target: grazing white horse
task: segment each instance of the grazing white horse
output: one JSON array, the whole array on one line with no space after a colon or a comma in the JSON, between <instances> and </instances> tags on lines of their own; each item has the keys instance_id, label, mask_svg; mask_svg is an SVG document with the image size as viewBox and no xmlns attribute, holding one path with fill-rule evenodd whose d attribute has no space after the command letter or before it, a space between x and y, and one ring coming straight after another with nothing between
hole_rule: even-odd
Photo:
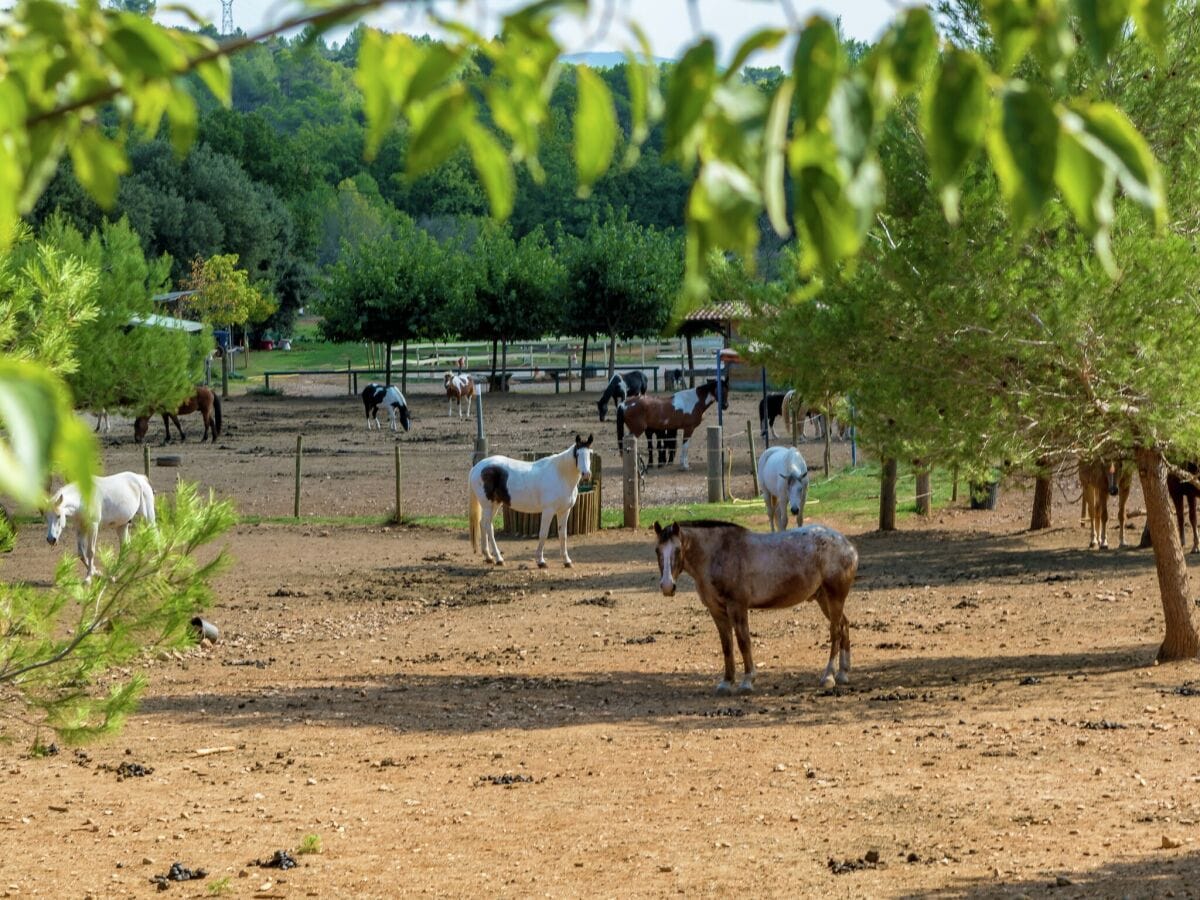
<instances>
[{"instance_id":1,"label":"grazing white horse","mask_svg":"<svg viewBox=\"0 0 1200 900\"><path fill-rule=\"evenodd\" d=\"M805 460L799 451L792 447L777 446L766 449L761 455L758 464L758 478L763 492L772 531L783 531L787 529L789 514L796 516L797 526L803 526L803 514L809 483L809 477Z\"/></svg>"},{"instance_id":2,"label":"grazing white horse","mask_svg":"<svg viewBox=\"0 0 1200 900\"><path fill-rule=\"evenodd\" d=\"M486 458L474 465L469 474L470 504L470 531L473 551L479 551L479 533L483 534L483 551L489 562L504 565L494 533L494 515L502 504L517 512L542 513L536 560L540 569L547 566L543 553L552 517L557 516L559 541L563 563L568 568L573 565L566 548L567 519L577 499L579 481L591 479L592 434L585 442L578 433L571 447L557 454L532 462L525 462L498 455Z\"/></svg>"},{"instance_id":3,"label":"grazing white horse","mask_svg":"<svg viewBox=\"0 0 1200 900\"><path fill-rule=\"evenodd\" d=\"M109 476L99 476L94 479L94 489L90 507L84 510L79 487L73 483L66 484L54 494L46 514L48 544L57 544L70 518L77 517L78 552L87 569L85 582L89 582L96 571L95 560L99 529L103 525L120 529L120 539L122 546L128 538L132 520L140 514L151 526L155 526L154 494L149 481L142 475L128 471Z\"/></svg>"},{"instance_id":4,"label":"grazing white horse","mask_svg":"<svg viewBox=\"0 0 1200 900\"><path fill-rule=\"evenodd\" d=\"M397 417L405 432L410 431L411 419L405 398L401 391L393 385L386 386L370 382L363 390L361 396L364 404L368 430L371 430L371 424L374 420L376 429L381 430L381 425L378 415L378 409L382 406L388 412L391 430L397 432Z\"/></svg>"}]
</instances>

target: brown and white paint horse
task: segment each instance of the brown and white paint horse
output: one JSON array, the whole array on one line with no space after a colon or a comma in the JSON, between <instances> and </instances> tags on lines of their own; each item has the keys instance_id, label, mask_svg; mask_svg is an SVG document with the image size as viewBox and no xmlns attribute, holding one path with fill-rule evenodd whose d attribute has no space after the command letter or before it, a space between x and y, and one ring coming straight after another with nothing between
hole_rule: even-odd
<instances>
[{"instance_id":1,"label":"brown and white paint horse","mask_svg":"<svg viewBox=\"0 0 1200 900\"><path fill-rule=\"evenodd\" d=\"M641 436L648 431L664 432L683 430L683 440L678 459L681 470L689 470L688 449L691 435L701 422L705 413L717 401L717 382L713 378L696 388L676 392L670 399L651 396L637 397L617 406L617 432L618 446L623 449L623 441L626 431L635 436ZM728 380L722 383L722 409L728 409Z\"/></svg>"},{"instance_id":2,"label":"brown and white paint horse","mask_svg":"<svg viewBox=\"0 0 1200 900\"><path fill-rule=\"evenodd\" d=\"M1125 540L1126 505L1132 482L1133 468L1118 461L1081 461L1078 468L1082 494L1082 517L1090 523L1091 533L1089 548L1107 549L1108 496L1118 496L1118 546L1123 548Z\"/></svg>"},{"instance_id":3,"label":"brown and white paint horse","mask_svg":"<svg viewBox=\"0 0 1200 900\"><path fill-rule=\"evenodd\" d=\"M177 417L200 411L204 425L202 443L207 440L211 433L213 444L220 435L222 425L221 398L207 387L199 386L192 397L184 401L174 413L164 411L162 415L164 426L164 443L171 443L170 422L174 422L181 443L186 438ZM149 416L140 416L135 419L134 428L135 442L140 443L145 439L148 430Z\"/></svg>"},{"instance_id":4,"label":"brown and white paint horse","mask_svg":"<svg viewBox=\"0 0 1200 900\"><path fill-rule=\"evenodd\" d=\"M470 419L472 415L472 406L471 401L475 395L477 388L475 381L470 375L445 372L444 377L445 389L448 400L448 416L453 416L453 405L457 402L459 418L463 418L463 405L466 400L467 413L466 418Z\"/></svg>"},{"instance_id":5,"label":"brown and white paint horse","mask_svg":"<svg viewBox=\"0 0 1200 900\"><path fill-rule=\"evenodd\" d=\"M695 581L700 599L711 615L719 633L724 660L724 674L715 691L720 695L731 693L735 670L732 643L735 634L745 671L738 691L751 692L756 669L753 663L748 615L750 609L784 608L815 599L830 624L830 657L820 683L825 687L847 682L851 665L848 621L844 613L845 600L856 578L858 554L851 542L837 531L817 525L774 533L756 533L736 524L708 520L672 524L665 528L655 523L661 592L673 597L680 573L687 572Z\"/></svg>"}]
</instances>

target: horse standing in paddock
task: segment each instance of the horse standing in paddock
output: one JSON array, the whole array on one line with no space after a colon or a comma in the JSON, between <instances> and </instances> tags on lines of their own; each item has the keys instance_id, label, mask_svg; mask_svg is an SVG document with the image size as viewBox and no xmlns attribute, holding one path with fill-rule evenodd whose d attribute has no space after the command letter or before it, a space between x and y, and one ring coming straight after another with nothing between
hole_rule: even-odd
<instances>
[{"instance_id":1,"label":"horse standing in paddock","mask_svg":"<svg viewBox=\"0 0 1200 900\"><path fill-rule=\"evenodd\" d=\"M1200 538L1197 531L1197 499L1200 495L1200 464L1194 461L1184 464L1181 468L1195 480L1190 480L1171 472L1167 475L1167 489L1175 510L1181 548L1184 544L1183 503L1186 497L1188 508L1188 514L1193 540L1191 553L1200 553Z\"/></svg>"},{"instance_id":2,"label":"horse standing in paddock","mask_svg":"<svg viewBox=\"0 0 1200 900\"><path fill-rule=\"evenodd\" d=\"M789 514L796 516L797 527L803 526L803 512L809 484L809 476L805 460L798 450L792 447L777 446L766 449L760 456L758 463L758 473L759 483L762 488L772 531L783 531L787 529Z\"/></svg>"},{"instance_id":3,"label":"horse standing in paddock","mask_svg":"<svg viewBox=\"0 0 1200 900\"><path fill-rule=\"evenodd\" d=\"M1123 548L1125 540L1126 505L1132 482L1133 469L1119 461L1081 461L1078 468L1082 493L1083 515L1091 524L1091 537L1089 548L1107 549L1108 496L1118 496L1118 546Z\"/></svg>"},{"instance_id":4,"label":"horse standing in paddock","mask_svg":"<svg viewBox=\"0 0 1200 900\"><path fill-rule=\"evenodd\" d=\"M698 387L677 392L669 399L649 396L636 398L617 407L617 432L618 446L622 447L626 429L634 436L640 436L651 430L662 433L679 429L683 431L683 442L679 452L679 465L682 470L689 470L688 449L691 435L702 420L707 409L716 402L718 390L716 379L710 379ZM722 382L722 409L728 409L728 379ZM660 444L660 466L664 462Z\"/></svg>"},{"instance_id":5,"label":"horse standing in paddock","mask_svg":"<svg viewBox=\"0 0 1200 900\"><path fill-rule=\"evenodd\" d=\"M758 408L761 434L764 441L768 438L768 434L773 438L777 437L774 427L775 420L783 414L786 426L788 419L785 410L785 399L790 398L793 392L770 392L766 397L759 400Z\"/></svg>"},{"instance_id":6,"label":"horse standing in paddock","mask_svg":"<svg viewBox=\"0 0 1200 900\"><path fill-rule=\"evenodd\" d=\"M516 512L541 513L540 533L536 559L539 568L545 568L544 548L552 517L557 516L559 540L563 565L569 568L573 565L566 548L567 519L577 500L579 481L591 479L592 434L585 442L577 433L572 446L557 454L532 462L525 462L498 455L488 457L475 464L469 473L470 507L469 525L473 552L479 551L479 536L482 531L484 556L499 566L504 564L494 533L494 516L503 504Z\"/></svg>"},{"instance_id":7,"label":"horse standing in paddock","mask_svg":"<svg viewBox=\"0 0 1200 900\"><path fill-rule=\"evenodd\" d=\"M681 571L693 576L701 600L713 618L720 637L724 661L724 674L715 691L720 695L731 693L735 670L731 641L735 633L745 672L738 691L751 692L756 669L753 663L748 615L750 608L786 608L814 598L830 624L830 657L820 683L824 687L847 682L851 665L848 621L844 614L844 603L856 577L858 554L851 542L840 533L820 525L773 533L755 533L731 522L703 521L676 523L664 528L655 522L661 593L673 597Z\"/></svg>"},{"instance_id":8,"label":"horse standing in paddock","mask_svg":"<svg viewBox=\"0 0 1200 900\"><path fill-rule=\"evenodd\" d=\"M411 419L407 403L401 391L393 385L386 386L373 383L366 386L361 393L367 421L367 427L370 431L373 419L377 429L381 430L378 412L379 407L384 407L388 412L391 430L397 432L397 417L404 431L408 432L411 427Z\"/></svg>"},{"instance_id":9,"label":"horse standing in paddock","mask_svg":"<svg viewBox=\"0 0 1200 900\"><path fill-rule=\"evenodd\" d=\"M469 375L446 372L444 376L445 389L448 400L448 416L453 416L453 405L457 402L459 419L463 419L463 404L465 399L467 411L466 418L470 419L472 415L472 406L471 401L477 390L477 386L473 378Z\"/></svg>"},{"instance_id":10,"label":"horse standing in paddock","mask_svg":"<svg viewBox=\"0 0 1200 900\"><path fill-rule=\"evenodd\" d=\"M102 525L120 529L120 542L123 546L128 538L132 520L140 514L152 528L156 522L153 490L149 481L142 475L132 472L123 472L114 475L95 477L93 494L89 507L84 509L80 488L74 483L67 483L52 496L46 515L48 544L54 545L58 542L70 518L77 517L77 547L80 558L86 566L85 584L96 572L95 559L99 530Z\"/></svg>"},{"instance_id":11,"label":"horse standing in paddock","mask_svg":"<svg viewBox=\"0 0 1200 900\"><path fill-rule=\"evenodd\" d=\"M639 370L633 370L622 374L618 373L613 375L597 403L600 422L605 421L608 407L610 401L619 404L625 402L627 398L646 395L648 387L645 375Z\"/></svg>"},{"instance_id":12,"label":"horse standing in paddock","mask_svg":"<svg viewBox=\"0 0 1200 900\"><path fill-rule=\"evenodd\" d=\"M204 425L204 433L201 443L205 442L211 433L213 444L218 439L222 426L221 398L208 387L200 386L192 397L184 401L174 413L163 411L162 416L164 427L164 444L171 443L170 422L174 422L181 443L185 438L178 417L200 411ZM142 443L147 434L150 415L137 417L134 424L135 443Z\"/></svg>"}]
</instances>

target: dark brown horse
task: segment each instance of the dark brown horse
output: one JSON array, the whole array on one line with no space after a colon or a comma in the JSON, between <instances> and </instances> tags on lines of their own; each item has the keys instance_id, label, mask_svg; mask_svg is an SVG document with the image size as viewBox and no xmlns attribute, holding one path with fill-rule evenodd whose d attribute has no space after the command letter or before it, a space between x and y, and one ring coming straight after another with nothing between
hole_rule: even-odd
<instances>
[{"instance_id":1,"label":"dark brown horse","mask_svg":"<svg viewBox=\"0 0 1200 900\"><path fill-rule=\"evenodd\" d=\"M163 411L162 416L164 424L164 443L170 443L170 421L174 422L181 442L186 439L180 424L178 417L200 411L204 425L204 435L201 443L207 440L210 434L214 443L220 435L222 424L221 402L219 396L207 387L199 386L192 397L184 401L175 413ZM149 416L140 416L135 420L134 429L135 442L142 443L148 431Z\"/></svg>"},{"instance_id":2,"label":"dark brown horse","mask_svg":"<svg viewBox=\"0 0 1200 900\"><path fill-rule=\"evenodd\" d=\"M756 533L730 522L707 521L679 522L664 528L655 523L661 592L673 597L681 571L693 576L700 599L710 613L719 632L725 667L717 694L731 693L735 674L732 640L736 637L745 670L739 691L751 692L756 671L753 661L748 616L749 609L780 609L815 599L830 624L829 660L821 680L822 687L847 682L851 663L848 621L844 613L845 600L856 578L858 555L850 540L833 530L817 524L775 533Z\"/></svg>"},{"instance_id":3,"label":"dark brown horse","mask_svg":"<svg viewBox=\"0 0 1200 900\"><path fill-rule=\"evenodd\" d=\"M679 429L683 431L683 442L679 452L679 465L682 470L688 470L688 448L691 435L702 420L705 412L717 401L717 382L713 378L698 387L677 392L670 398L647 396L637 397L617 406L617 432L618 446L623 449L623 440L627 430L633 436L641 436L648 431L664 433ZM722 383L722 409L728 409L728 380Z\"/></svg>"},{"instance_id":4,"label":"dark brown horse","mask_svg":"<svg viewBox=\"0 0 1200 900\"><path fill-rule=\"evenodd\" d=\"M1186 463L1181 467L1185 475L1180 475L1171 470L1167 477L1167 489L1175 510L1181 547L1185 545L1185 537L1183 517L1184 500L1187 500L1189 519L1192 535L1191 553L1200 553L1200 538L1197 531L1197 499L1200 495L1200 466L1195 461Z\"/></svg>"}]
</instances>

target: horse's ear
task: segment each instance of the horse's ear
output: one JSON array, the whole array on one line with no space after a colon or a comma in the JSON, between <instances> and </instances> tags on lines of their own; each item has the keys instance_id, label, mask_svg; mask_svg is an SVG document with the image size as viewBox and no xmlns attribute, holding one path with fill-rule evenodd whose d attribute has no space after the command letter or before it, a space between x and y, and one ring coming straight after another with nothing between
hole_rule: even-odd
<instances>
[{"instance_id":1,"label":"horse's ear","mask_svg":"<svg viewBox=\"0 0 1200 900\"><path fill-rule=\"evenodd\" d=\"M575 436L575 444L577 447L582 445L582 440L581 435L577 433Z\"/></svg>"},{"instance_id":2,"label":"horse's ear","mask_svg":"<svg viewBox=\"0 0 1200 900\"><path fill-rule=\"evenodd\" d=\"M593 444L594 436L593 434L589 434L589 437L584 445L589 447Z\"/></svg>"},{"instance_id":3,"label":"horse's ear","mask_svg":"<svg viewBox=\"0 0 1200 900\"><path fill-rule=\"evenodd\" d=\"M669 529L669 533L673 536L677 536L681 535L681 530L679 524L676 522L671 525Z\"/></svg>"},{"instance_id":4,"label":"horse's ear","mask_svg":"<svg viewBox=\"0 0 1200 900\"><path fill-rule=\"evenodd\" d=\"M659 522L656 520L654 523L654 528L656 535L661 537L663 530Z\"/></svg>"}]
</instances>

